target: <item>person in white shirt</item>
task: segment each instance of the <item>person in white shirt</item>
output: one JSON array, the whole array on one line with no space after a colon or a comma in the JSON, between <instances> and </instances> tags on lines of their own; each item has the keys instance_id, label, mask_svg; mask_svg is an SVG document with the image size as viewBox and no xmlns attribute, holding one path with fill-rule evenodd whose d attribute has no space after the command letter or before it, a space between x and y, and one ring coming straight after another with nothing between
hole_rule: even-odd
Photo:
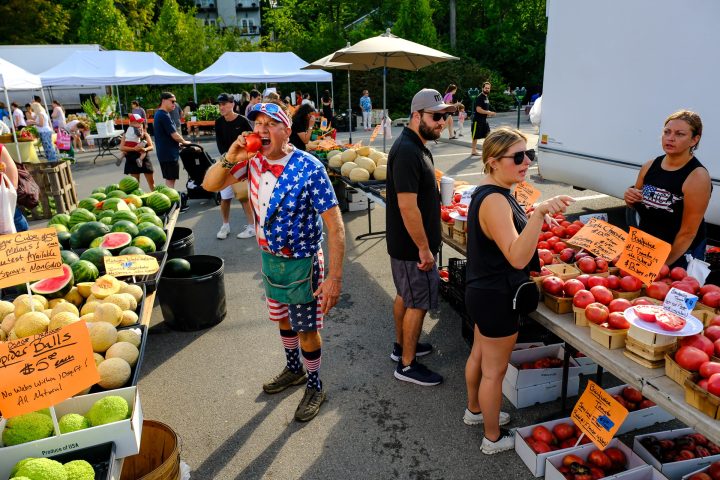
<instances>
[{"instance_id":1,"label":"person in white shirt","mask_svg":"<svg viewBox=\"0 0 720 480\"><path fill-rule=\"evenodd\" d=\"M311 105L313 109L315 109L315 105L313 101L310 99L310 95L308 93L304 93L306 94L303 94L303 99L301 103L301 105L307 104Z\"/></svg>"},{"instance_id":2,"label":"person in white shirt","mask_svg":"<svg viewBox=\"0 0 720 480\"><path fill-rule=\"evenodd\" d=\"M66 123L65 113L59 101L53 100L52 104L53 106L53 110L51 116L53 129L57 130L59 128L64 128Z\"/></svg>"},{"instance_id":3,"label":"person in white shirt","mask_svg":"<svg viewBox=\"0 0 720 480\"><path fill-rule=\"evenodd\" d=\"M20 109L17 103L13 102L11 105L12 117L15 130L19 130L24 127L27 126L23 112Z\"/></svg>"},{"instance_id":4,"label":"person in white shirt","mask_svg":"<svg viewBox=\"0 0 720 480\"><path fill-rule=\"evenodd\" d=\"M0 134L9 134L11 133L11 129L10 128L3 120L0 120Z\"/></svg>"},{"instance_id":5,"label":"person in white shirt","mask_svg":"<svg viewBox=\"0 0 720 480\"><path fill-rule=\"evenodd\" d=\"M36 123L35 124L38 131L45 155L48 162L56 162L58 157L52 140L53 130L51 124L50 118L43 106L40 103L32 102L31 107L36 119Z\"/></svg>"}]
</instances>

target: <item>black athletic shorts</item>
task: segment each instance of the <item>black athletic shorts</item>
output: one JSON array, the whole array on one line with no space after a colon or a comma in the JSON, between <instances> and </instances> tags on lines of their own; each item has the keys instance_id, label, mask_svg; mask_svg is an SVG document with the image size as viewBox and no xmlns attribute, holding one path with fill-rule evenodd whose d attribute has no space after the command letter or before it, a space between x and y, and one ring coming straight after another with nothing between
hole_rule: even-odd
<instances>
[{"instance_id":1,"label":"black athletic shorts","mask_svg":"<svg viewBox=\"0 0 720 480\"><path fill-rule=\"evenodd\" d=\"M473 121L471 129L473 139L482 139L486 137L490 132L490 128L488 123L486 119L478 121Z\"/></svg>"},{"instance_id":2,"label":"black athletic shorts","mask_svg":"<svg viewBox=\"0 0 720 480\"><path fill-rule=\"evenodd\" d=\"M466 309L469 316L476 325L483 336L491 338L497 338L508 337L519 332L519 314L513 313L512 304L512 293L495 290L489 290L466 287L465 295Z\"/></svg>"},{"instance_id":3,"label":"black athletic shorts","mask_svg":"<svg viewBox=\"0 0 720 480\"><path fill-rule=\"evenodd\" d=\"M133 174L138 174L153 173L154 171L153 166L151 161L151 157L150 153L147 153L140 167L137 163L137 159L140 157L139 152L133 152L126 152L125 157L125 161L124 174L128 175Z\"/></svg>"},{"instance_id":4,"label":"black athletic shorts","mask_svg":"<svg viewBox=\"0 0 720 480\"><path fill-rule=\"evenodd\" d=\"M175 161L173 162L160 162L160 165L163 179L170 180L179 180L179 161Z\"/></svg>"}]
</instances>

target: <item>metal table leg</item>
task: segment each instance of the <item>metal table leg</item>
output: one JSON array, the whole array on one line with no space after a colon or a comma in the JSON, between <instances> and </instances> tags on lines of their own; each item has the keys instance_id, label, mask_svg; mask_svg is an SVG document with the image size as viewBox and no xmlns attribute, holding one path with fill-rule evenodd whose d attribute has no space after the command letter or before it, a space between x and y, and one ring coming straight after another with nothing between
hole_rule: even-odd
<instances>
[{"instance_id":1,"label":"metal table leg","mask_svg":"<svg viewBox=\"0 0 720 480\"><path fill-rule=\"evenodd\" d=\"M372 232L371 212L372 210L370 205L374 202L368 197L366 197L368 201L367 207L368 229L368 233L363 234L356 236L356 240L360 240L373 237L384 236L387 232L383 231Z\"/></svg>"}]
</instances>

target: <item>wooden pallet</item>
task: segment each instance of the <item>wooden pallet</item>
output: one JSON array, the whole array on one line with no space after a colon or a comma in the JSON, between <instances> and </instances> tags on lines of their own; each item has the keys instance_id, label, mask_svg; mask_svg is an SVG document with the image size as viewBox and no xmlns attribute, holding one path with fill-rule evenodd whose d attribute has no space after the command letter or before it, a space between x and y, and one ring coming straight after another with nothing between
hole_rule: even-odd
<instances>
[{"instance_id":1,"label":"wooden pallet","mask_svg":"<svg viewBox=\"0 0 720 480\"><path fill-rule=\"evenodd\" d=\"M69 162L62 162L58 163L28 163L24 164L40 188L40 204L28 214L28 220L38 220L51 218L55 213L68 213L76 207L78 202L76 187L73 179ZM54 205L50 204L52 199Z\"/></svg>"}]
</instances>

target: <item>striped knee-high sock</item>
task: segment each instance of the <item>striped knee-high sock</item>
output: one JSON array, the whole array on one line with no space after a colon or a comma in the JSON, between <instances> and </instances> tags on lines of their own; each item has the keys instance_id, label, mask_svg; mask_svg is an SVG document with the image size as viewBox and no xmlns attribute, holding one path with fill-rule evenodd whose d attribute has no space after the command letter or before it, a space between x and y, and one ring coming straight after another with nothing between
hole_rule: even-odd
<instances>
[{"instance_id":1,"label":"striped knee-high sock","mask_svg":"<svg viewBox=\"0 0 720 480\"><path fill-rule=\"evenodd\" d=\"M302 370L302 366L300 360L299 338L297 333L291 330L280 330L281 339L285 350L287 364L287 368L294 373L298 373Z\"/></svg>"},{"instance_id":2,"label":"striped knee-high sock","mask_svg":"<svg viewBox=\"0 0 720 480\"><path fill-rule=\"evenodd\" d=\"M322 383L319 377L319 371L321 363L321 349L309 352L302 349L302 355L308 374L307 388L313 388L319 391L322 391Z\"/></svg>"}]
</instances>

